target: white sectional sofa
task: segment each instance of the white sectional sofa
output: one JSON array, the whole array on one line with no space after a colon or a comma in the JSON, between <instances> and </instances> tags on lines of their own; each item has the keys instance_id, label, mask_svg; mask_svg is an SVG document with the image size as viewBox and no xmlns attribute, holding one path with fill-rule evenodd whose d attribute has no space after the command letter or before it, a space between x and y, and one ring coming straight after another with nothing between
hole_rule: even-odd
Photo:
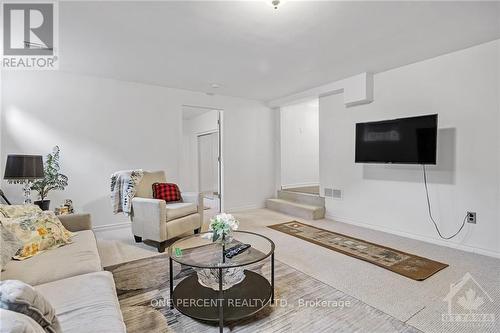
<instances>
[{"instance_id":1,"label":"white sectional sofa","mask_svg":"<svg viewBox=\"0 0 500 333\"><path fill-rule=\"evenodd\" d=\"M72 243L59 248L47 251L23 261L10 261L0 276L0 280L20 280L33 286L50 302L55 309L63 333L90 333L94 332L119 333L126 332L125 326L118 301L112 274L102 270L95 236L91 228L91 219L89 214L75 214L58 217L69 231L76 232Z\"/></svg>"}]
</instances>

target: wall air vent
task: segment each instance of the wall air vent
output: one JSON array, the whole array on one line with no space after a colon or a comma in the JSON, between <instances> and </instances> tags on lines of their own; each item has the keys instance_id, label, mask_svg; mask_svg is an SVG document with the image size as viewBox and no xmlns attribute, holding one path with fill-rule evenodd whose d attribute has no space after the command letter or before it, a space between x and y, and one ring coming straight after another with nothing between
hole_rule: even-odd
<instances>
[{"instance_id":1,"label":"wall air vent","mask_svg":"<svg viewBox=\"0 0 500 333\"><path fill-rule=\"evenodd\" d=\"M338 189L326 188L324 188L324 196L326 197L330 197L336 199L342 199L342 190Z\"/></svg>"}]
</instances>

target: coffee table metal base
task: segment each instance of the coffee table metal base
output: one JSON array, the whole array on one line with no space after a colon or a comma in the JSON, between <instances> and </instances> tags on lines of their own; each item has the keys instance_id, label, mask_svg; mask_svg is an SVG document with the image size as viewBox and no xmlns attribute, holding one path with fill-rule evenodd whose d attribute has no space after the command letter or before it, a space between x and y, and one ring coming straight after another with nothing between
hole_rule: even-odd
<instances>
[{"instance_id":1,"label":"coffee table metal base","mask_svg":"<svg viewBox=\"0 0 500 333\"><path fill-rule=\"evenodd\" d=\"M201 320L217 322L224 321L233 321L251 316L266 306L271 300L273 293L272 287L269 281L264 277L259 274L245 269L245 279L240 283L223 292L223 297L221 302L220 292L203 286L199 284L196 273L187 277L178 284L173 291L172 298L173 304L178 311L190 317ZM223 304L223 318L220 318L220 305Z\"/></svg>"}]
</instances>

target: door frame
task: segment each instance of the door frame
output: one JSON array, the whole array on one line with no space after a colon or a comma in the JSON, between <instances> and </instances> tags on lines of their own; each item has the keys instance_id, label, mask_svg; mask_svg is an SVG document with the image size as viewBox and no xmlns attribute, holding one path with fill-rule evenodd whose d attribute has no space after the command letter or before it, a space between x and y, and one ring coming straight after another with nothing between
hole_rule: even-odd
<instances>
[{"instance_id":1,"label":"door frame","mask_svg":"<svg viewBox=\"0 0 500 333\"><path fill-rule=\"evenodd\" d=\"M217 130L196 133L197 139L198 136L205 135L217 132L219 133L218 140L218 151L219 155L218 162L218 182L219 190L218 188L219 196L219 212L223 212L225 208L224 185L224 147L223 143L224 137L223 120L223 116L224 110L220 108L215 107L211 107L191 105L184 104L181 106L185 107L198 108L200 109L213 110L217 111L218 115L217 120ZM199 161L197 161L198 175L199 178ZM199 179L197 185L199 187Z\"/></svg>"}]
</instances>

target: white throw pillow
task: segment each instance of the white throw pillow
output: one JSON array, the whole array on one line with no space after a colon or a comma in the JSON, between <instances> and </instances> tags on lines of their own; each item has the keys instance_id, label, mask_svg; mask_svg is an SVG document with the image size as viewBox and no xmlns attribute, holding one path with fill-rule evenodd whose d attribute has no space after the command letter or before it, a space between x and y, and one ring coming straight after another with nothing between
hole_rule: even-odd
<instances>
[{"instance_id":1,"label":"white throw pillow","mask_svg":"<svg viewBox=\"0 0 500 333\"><path fill-rule=\"evenodd\" d=\"M0 308L16 312L21 313L31 318L38 324L48 333L60 333L61 331L59 323L54 309L48 301L36 290L31 286L19 280L6 280L0 282Z\"/></svg>"},{"instance_id":2,"label":"white throw pillow","mask_svg":"<svg viewBox=\"0 0 500 333\"><path fill-rule=\"evenodd\" d=\"M23 217L24 216L31 215L42 212L42 211L39 206L35 205L28 204L18 205L8 205L0 204L0 212L4 217L9 218Z\"/></svg>"},{"instance_id":3,"label":"white throw pillow","mask_svg":"<svg viewBox=\"0 0 500 333\"><path fill-rule=\"evenodd\" d=\"M0 316L1 320L0 329L0 333L45 333L44 329L31 318L23 314L16 312L0 308Z\"/></svg>"},{"instance_id":4,"label":"white throw pillow","mask_svg":"<svg viewBox=\"0 0 500 333\"><path fill-rule=\"evenodd\" d=\"M63 246L72 242L71 238L74 234L68 231L53 212L47 211L41 212L14 218L0 218L0 221L4 227L15 235L18 239L22 241L23 245L22 249L15 255L13 259L18 260L24 260L48 250Z\"/></svg>"},{"instance_id":5,"label":"white throw pillow","mask_svg":"<svg viewBox=\"0 0 500 333\"><path fill-rule=\"evenodd\" d=\"M3 271L6 265L19 250L23 247L23 243L11 232L8 230L0 223L0 271Z\"/></svg>"}]
</instances>

